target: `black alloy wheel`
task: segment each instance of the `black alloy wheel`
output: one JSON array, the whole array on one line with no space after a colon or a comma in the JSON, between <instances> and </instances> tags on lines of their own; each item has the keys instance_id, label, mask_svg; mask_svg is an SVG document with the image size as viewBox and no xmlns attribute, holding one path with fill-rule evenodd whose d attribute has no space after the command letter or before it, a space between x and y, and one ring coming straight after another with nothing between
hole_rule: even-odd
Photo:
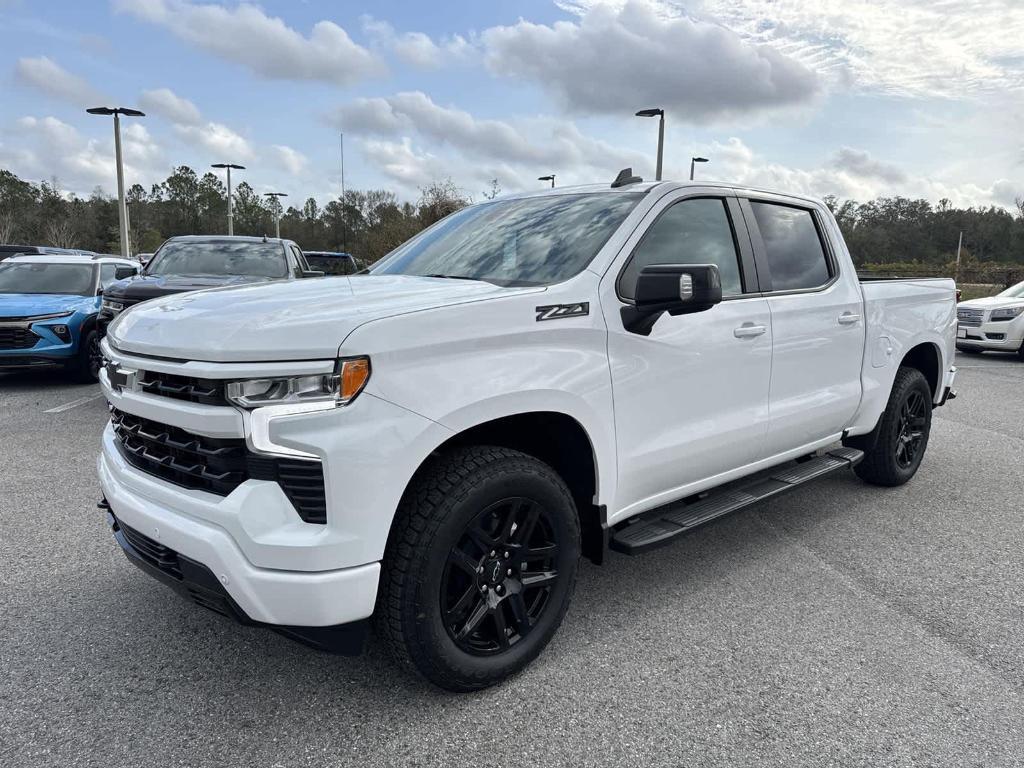
<instances>
[{"instance_id":1,"label":"black alloy wheel","mask_svg":"<svg viewBox=\"0 0 1024 768\"><path fill-rule=\"evenodd\" d=\"M98 333L94 332L89 334L87 345L88 373L92 379L98 379L100 370L103 364L103 357L100 345L100 339Z\"/></svg>"},{"instance_id":2,"label":"black alloy wheel","mask_svg":"<svg viewBox=\"0 0 1024 768\"><path fill-rule=\"evenodd\" d=\"M926 423L926 410L930 410L930 405L919 390L911 390L904 400L900 409L895 454L896 463L903 469L908 469L913 465L923 442Z\"/></svg>"},{"instance_id":3,"label":"black alloy wheel","mask_svg":"<svg viewBox=\"0 0 1024 768\"><path fill-rule=\"evenodd\" d=\"M441 585L441 609L446 630L459 648L469 654L483 656L501 653L525 638L549 605L551 593L559 577L557 566L558 548L548 514L541 504L530 498L512 497L492 504L473 519L456 545L450 550Z\"/></svg>"}]
</instances>

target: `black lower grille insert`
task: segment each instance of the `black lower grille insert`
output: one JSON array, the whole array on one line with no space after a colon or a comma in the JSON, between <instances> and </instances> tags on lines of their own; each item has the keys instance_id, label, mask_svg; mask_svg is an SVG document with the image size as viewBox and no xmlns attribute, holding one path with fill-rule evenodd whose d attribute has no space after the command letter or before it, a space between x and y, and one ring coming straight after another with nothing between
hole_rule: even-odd
<instances>
[{"instance_id":1,"label":"black lower grille insert","mask_svg":"<svg viewBox=\"0 0 1024 768\"><path fill-rule=\"evenodd\" d=\"M27 349L35 346L40 339L40 337L27 328L0 328L0 349Z\"/></svg>"},{"instance_id":2,"label":"black lower grille insert","mask_svg":"<svg viewBox=\"0 0 1024 768\"><path fill-rule=\"evenodd\" d=\"M184 487L226 496L248 479L276 481L305 522L325 525L327 518L325 485L322 464L318 460L287 459L260 455L249 451L244 439L218 439L193 434L181 429L111 408L111 421L119 450L126 461L139 470Z\"/></svg>"},{"instance_id":3,"label":"black lower grille insert","mask_svg":"<svg viewBox=\"0 0 1024 768\"><path fill-rule=\"evenodd\" d=\"M180 581L182 575L177 552L161 544L119 521L117 523L119 529L141 558L164 573Z\"/></svg>"}]
</instances>

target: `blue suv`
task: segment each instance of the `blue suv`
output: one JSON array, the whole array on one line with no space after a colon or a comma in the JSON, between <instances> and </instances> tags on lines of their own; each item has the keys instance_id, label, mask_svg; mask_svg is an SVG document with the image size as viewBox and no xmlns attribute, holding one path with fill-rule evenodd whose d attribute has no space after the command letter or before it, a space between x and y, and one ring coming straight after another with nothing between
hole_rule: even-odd
<instances>
[{"instance_id":1,"label":"blue suv","mask_svg":"<svg viewBox=\"0 0 1024 768\"><path fill-rule=\"evenodd\" d=\"M96 382L102 361L96 324L103 288L115 281L135 275L141 270L138 263L116 257L42 254L15 256L0 262L0 370L23 370L28 368L61 366L70 371L78 381Z\"/></svg>"}]
</instances>

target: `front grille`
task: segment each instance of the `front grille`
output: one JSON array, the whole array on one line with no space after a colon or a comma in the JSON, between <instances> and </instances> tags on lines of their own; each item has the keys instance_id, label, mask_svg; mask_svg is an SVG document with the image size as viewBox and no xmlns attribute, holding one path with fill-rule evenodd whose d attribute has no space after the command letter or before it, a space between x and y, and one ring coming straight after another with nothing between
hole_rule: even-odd
<instances>
[{"instance_id":1,"label":"front grille","mask_svg":"<svg viewBox=\"0 0 1024 768\"><path fill-rule=\"evenodd\" d=\"M178 557L178 553L117 520L117 527L142 559L154 567L178 580L182 580L182 574Z\"/></svg>"},{"instance_id":2,"label":"front grille","mask_svg":"<svg viewBox=\"0 0 1024 768\"><path fill-rule=\"evenodd\" d=\"M184 400L195 403L211 405L227 405L224 393L224 382L220 380L203 379L149 371L139 371L137 375L138 384L141 390L148 393L175 399Z\"/></svg>"},{"instance_id":3,"label":"front grille","mask_svg":"<svg viewBox=\"0 0 1024 768\"><path fill-rule=\"evenodd\" d=\"M967 327L979 327L982 323L984 310L967 308L959 308L957 312L957 318L960 325Z\"/></svg>"},{"instance_id":4,"label":"front grille","mask_svg":"<svg viewBox=\"0 0 1024 768\"><path fill-rule=\"evenodd\" d=\"M34 347L40 339L40 337L27 328L0 328L0 348L5 349L25 349Z\"/></svg>"},{"instance_id":5,"label":"front grille","mask_svg":"<svg viewBox=\"0 0 1024 768\"><path fill-rule=\"evenodd\" d=\"M247 479L276 481L306 523L326 524L326 495L322 463L316 460L289 459L258 455L248 450L244 439L219 439L196 435L179 428L146 419L111 408L111 421L119 448L126 461L139 470L184 487L226 496Z\"/></svg>"},{"instance_id":6,"label":"front grille","mask_svg":"<svg viewBox=\"0 0 1024 768\"><path fill-rule=\"evenodd\" d=\"M191 434L181 429L136 416L111 408L111 421L125 459L138 469L184 487L226 495L247 479L246 459L248 454L244 439L219 439Z\"/></svg>"}]
</instances>

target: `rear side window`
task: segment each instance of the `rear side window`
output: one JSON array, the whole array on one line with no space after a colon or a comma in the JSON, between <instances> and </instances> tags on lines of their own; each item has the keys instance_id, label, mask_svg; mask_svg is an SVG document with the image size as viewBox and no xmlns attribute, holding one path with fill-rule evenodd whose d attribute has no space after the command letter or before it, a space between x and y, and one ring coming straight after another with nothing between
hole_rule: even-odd
<instances>
[{"instance_id":1,"label":"rear side window","mask_svg":"<svg viewBox=\"0 0 1024 768\"><path fill-rule=\"evenodd\" d=\"M730 220L723 200L718 198L695 198L675 203L660 216L645 234L620 277L619 292L622 297L633 300L637 277L645 266L660 264L682 265L715 264L720 270L723 296L742 294L742 288L738 255Z\"/></svg>"},{"instance_id":2,"label":"rear side window","mask_svg":"<svg viewBox=\"0 0 1024 768\"><path fill-rule=\"evenodd\" d=\"M828 259L812 214L809 210L771 203L751 201L751 205L765 248L773 291L785 291L818 288L827 283L832 276Z\"/></svg>"}]
</instances>

